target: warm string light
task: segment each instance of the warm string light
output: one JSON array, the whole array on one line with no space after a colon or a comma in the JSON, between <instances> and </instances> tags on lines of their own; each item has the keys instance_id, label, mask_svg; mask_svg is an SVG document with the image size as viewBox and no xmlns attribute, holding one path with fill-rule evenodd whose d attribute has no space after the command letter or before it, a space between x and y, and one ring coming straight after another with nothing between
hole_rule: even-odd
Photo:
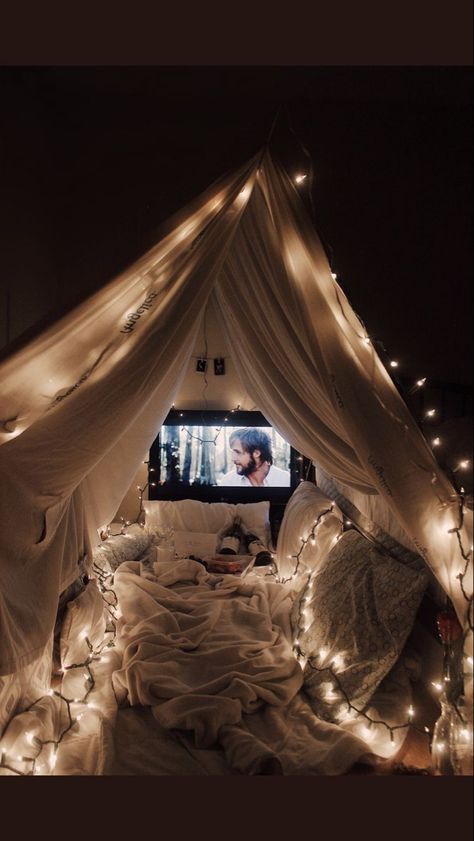
<instances>
[{"instance_id":1,"label":"warm string light","mask_svg":"<svg viewBox=\"0 0 474 841\"><path fill-rule=\"evenodd\" d=\"M219 437L223 427L216 427L216 433L213 439L205 439L199 436L192 434L186 426L181 427L181 431L185 431L189 438L199 441L201 443L209 443L215 446ZM227 418L224 419L227 420Z\"/></svg>"},{"instance_id":2,"label":"warm string light","mask_svg":"<svg viewBox=\"0 0 474 841\"><path fill-rule=\"evenodd\" d=\"M366 345L372 347L372 341L364 324L359 315L355 313L364 331L364 334L355 331L359 339ZM427 377L421 377L415 381L413 385L409 390L409 394L412 394L425 386L427 381ZM424 414L424 420L433 420L437 413L437 409L433 407L427 410ZM460 470L466 470L470 464L469 460L463 459L452 472L454 473ZM346 317L343 305L336 288L336 297L344 317ZM389 364L391 368L398 368L400 363L396 360L391 360ZM435 438L432 444L434 447L438 446L442 443L439 438ZM402 423L399 418L392 414L393 417L400 423ZM331 272L333 279L337 279L335 273ZM406 432L409 430L405 423L403 424ZM460 492L464 493L464 489Z\"/></svg>"},{"instance_id":3,"label":"warm string light","mask_svg":"<svg viewBox=\"0 0 474 841\"><path fill-rule=\"evenodd\" d=\"M296 623L296 632L293 646L293 650L303 669L307 664L313 671L326 672L330 680L325 687L324 700L333 704L341 705L341 696L345 708L343 721L360 716L368 722L368 726L380 725L387 729L393 743L395 731L409 728L413 728L424 735L430 735L430 729L425 726L422 730L414 724L415 712L413 705L408 706L406 722L396 725L390 725L385 720L375 718L365 711L360 709L353 704L343 687L336 670L344 668L344 658L342 653L336 653L331 659L330 665L322 665L328 656L328 649L321 648L318 654L321 665L317 666L317 659L313 656L308 656L301 645L300 635L305 633L309 627L307 623L305 614L310 600L310 592L317 577L317 569L309 573L299 596L298 611ZM296 562L294 573L290 578L275 580L285 583L297 575L301 555L308 543L316 546L316 532L323 519L334 510L334 504L331 508L321 512L306 537L300 537L301 545L297 554L288 557L295 558ZM345 519L344 526L353 526L352 521ZM342 531L335 540L341 537Z\"/></svg>"},{"instance_id":4,"label":"warm string light","mask_svg":"<svg viewBox=\"0 0 474 841\"><path fill-rule=\"evenodd\" d=\"M456 472L460 470L467 470L470 464L470 460L465 459L461 461L460 461L457 466L453 468L453 472Z\"/></svg>"},{"instance_id":5,"label":"warm string light","mask_svg":"<svg viewBox=\"0 0 474 841\"><path fill-rule=\"evenodd\" d=\"M22 755L10 756L4 748L0 749L0 769L8 770L18 776L30 776L47 771L53 771L56 765L58 749L64 738L83 717L87 711L98 708L88 699L95 687L96 682L91 665L94 661L101 661L104 650L113 648L116 643L117 632L116 623L120 615L117 595L110 585L113 584L113 574L106 572L94 562L93 566L96 584L101 594L108 617L103 640L95 649L84 629L80 636L87 645L88 653L86 658L80 662L61 667L58 674L63 676L80 669L84 670L85 689L82 697L68 697L58 690L50 688L46 694L39 697L21 713L27 713L46 696L58 698L60 704L65 704L67 721L57 738L43 740L26 730L25 738L29 745L38 749L36 756ZM40 764L39 760L44 748L51 745L53 754L48 764ZM81 705L83 710L74 715L71 709L74 705ZM15 766L19 763L27 764L29 768L25 771Z\"/></svg>"},{"instance_id":6,"label":"warm string light","mask_svg":"<svg viewBox=\"0 0 474 841\"><path fill-rule=\"evenodd\" d=\"M314 522L310 532L306 538L302 537L300 539L301 543L300 548L296 555L290 555L289 558L296 560L295 568L291 576L285 579L278 579L282 584L286 583L297 576L301 557L304 550L309 542L314 546L316 542L316 532L323 519L334 510L334 503L332 503L330 508L326 509L320 513Z\"/></svg>"},{"instance_id":7,"label":"warm string light","mask_svg":"<svg viewBox=\"0 0 474 841\"><path fill-rule=\"evenodd\" d=\"M408 394L411 394L424 387L428 379L424 377L415 381ZM424 411L424 420L433 420L439 411L434 407L430 407L430 408ZM451 472L455 473L460 470L466 470L470 465L470 461L467 459L463 459L458 464ZM436 436L431 442L432 447L437 447L441 446L441 440L439 436ZM396 368L400 366L397 360L391 360L389 364L391 368ZM366 340L368 344L370 340L368 338Z\"/></svg>"},{"instance_id":8,"label":"warm string light","mask_svg":"<svg viewBox=\"0 0 474 841\"><path fill-rule=\"evenodd\" d=\"M139 509L135 520L126 520L122 517L120 518L121 524L121 528L120 532L112 532L110 524L100 530L100 536L102 541L106 540L110 537L127 534L127 527L136 524L144 529L145 521L144 494L149 487L156 487L157 483L153 481L148 480L143 487L139 485L136 486L138 493ZM184 426L180 428L186 432L189 437L197 440L203 443L210 443L215 445L221 432L223 427L216 428L217 432L213 440L204 439L194 435ZM241 404L237 404L234 408L230 409L228 414L233 414L241 410ZM155 468L148 466L148 473L155 473ZM185 412L179 412L179 417L185 417ZM175 411L175 403L170 407ZM145 461L144 464L149 465L150 461ZM228 422L227 415L223 421Z\"/></svg>"},{"instance_id":9,"label":"warm string light","mask_svg":"<svg viewBox=\"0 0 474 841\"><path fill-rule=\"evenodd\" d=\"M343 687L336 671L337 666L343 664L342 655L336 655L332 658L331 665L318 665L315 657L306 655L300 644L299 640L295 640L294 647L298 660L303 659L306 665L312 670L319 673L327 673L332 682L328 682L325 688L324 700L340 705L342 695L342 703L345 708L343 718L340 710L338 717L343 722L359 716L367 721L369 728L375 725L381 725L389 731L391 740L393 743L395 731L411 728L424 735L429 735L430 731L426 726L422 729L414 724L415 710L411 704L408 708L406 722L396 725L391 725L383 719L373 717L366 711L355 706ZM319 652L320 659L324 659L327 654L324 649Z\"/></svg>"},{"instance_id":10,"label":"warm string light","mask_svg":"<svg viewBox=\"0 0 474 841\"><path fill-rule=\"evenodd\" d=\"M457 574L456 579L458 580L462 595L467 605L467 625L471 632L474 630L473 618L472 614L473 598L473 593L470 595L465 591L464 580L467 574L469 566L472 562L473 553L472 546L467 552L464 548L462 541L461 534L464 522L464 501L461 497L459 504L459 521L458 525L448 530L448 534L455 534L458 542L459 550L464 561L464 568Z\"/></svg>"},{"instance_id":11,"label":"warm string light","mask_svg":"<svg viewBox=\"0 0 474 841\"><path fill-rule=\"evenodd\" d=\"M465 589L464 582L469 566L472 561L472 552L466 553L462 545L461 534L464 512L464 501L461 496L460 503L460 526L449 531L456 534L461 555L464 560L464 567L457 576L463 597L467 604L467 622L469 629L473 630L472 608L473 604L473 596L468 594ZM408 713L408 722L404 725L400 725L396 728L392 728L385 722L381 722L389 729L393 740L393 730L402 727L411 727L414 710L410 707ZM414 382L413 386L409 389L409 393L413 394L424 387L427 381L427 377L422 377ZM470 465L469 459L462 459L452 471L453 474L459 471L467 470ZM357 334L364 344L371 346L371 339L362 321L358 315L360 322L365 331L365 335ZM425 420L429 421L435 418L437 410L434 406L424 412ZM311 585L311 576L309 576L302 593L300 605L306 602L305 596L307 588ZM347 697L348 711L366 715L357 710L350 702ZM439 447L442 441L438 436L432 440L432 447ZM389 366L394 369L399 368L399 362L394 359L389 362ZM295 646L300 656L307 659L296 640ZM336 290L336 297L344 315L344 309ZM298 619L298 634L301 629L301 610ZM295 571L296 574L301 550L297 557L297 563ZM336 280L336 274L331 272L332 278ZM425 727L424 732L429 734L429 728ZM460 494L465 494L464 488L461 488ZM433 480L436 481L437 477L433 473ZM346 521L346 525L350 525L350 521ZM310 662L310 666L314 669L314 665ZM456 499L460 499L457 493ZM464 634L467 635L467 629Z\"/></svg>"},{"instance_id":12,"label":"warm string light","mask_svg":"<svg viewBox=\"0 0 474 841\"><path fill-rule=\"evenodd\" d=\"M426 383L427 379L426 377L416 380L415 382L409 391L410 394L414 394L415 392L421 388L423 388Z\"/></svg>"}]
</instances>

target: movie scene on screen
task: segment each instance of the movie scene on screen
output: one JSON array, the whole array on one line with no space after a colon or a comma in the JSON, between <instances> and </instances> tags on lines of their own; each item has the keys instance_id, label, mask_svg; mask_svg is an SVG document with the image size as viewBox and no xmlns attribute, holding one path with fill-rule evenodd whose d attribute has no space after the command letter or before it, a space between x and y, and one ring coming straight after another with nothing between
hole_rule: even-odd
<instances>
[{"instance_id":1,"label":"movie scene on screen","mask_svg":"<svg viewBox=\"0 0 474 841\"><path fill-rule=\"evenodd\" d=\"M245 427L227 426L187 425L163 425L160 435L160 484L178 482L184 485L238 487L291 487L291 473L290 469L291 451L289 443L271 426L249 426Z\"/></svg>"}]
</instances>

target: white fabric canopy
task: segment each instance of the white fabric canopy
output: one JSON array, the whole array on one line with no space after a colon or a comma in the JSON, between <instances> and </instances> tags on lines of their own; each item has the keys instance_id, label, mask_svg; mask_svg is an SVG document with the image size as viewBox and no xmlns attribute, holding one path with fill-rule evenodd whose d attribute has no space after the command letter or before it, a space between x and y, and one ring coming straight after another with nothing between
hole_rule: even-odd
<instances>
[{"instance_id":1,"label":"white fabric canopy","mask_svg":"<svg viewBox=\"0 0 474 841\"><path fill-rule=\"evenodd\" d=\"M135 265L0 365L2 395L0 414L0 468L2 472L0 526L0 610L1 632L0 674L9 674L34 659L46 644L53 628L59 593L75 579L79 561L90 554L91 541L97 541L97 530L110 521L169 409L185 371L210 295L221 319L235 366L254 402L281 435L334 478L364 493L381 495L453 601L462 622L466 623L467 605L456 576L464 567L458 536L467 550L472 539L451 529L459 527L459 498L442 472L330 270L326 257L291 180L265 153L213 187L175 221L169 234ZM464 589L472 592L472 568L468 561Z\"/></svg>"}]
</instances>

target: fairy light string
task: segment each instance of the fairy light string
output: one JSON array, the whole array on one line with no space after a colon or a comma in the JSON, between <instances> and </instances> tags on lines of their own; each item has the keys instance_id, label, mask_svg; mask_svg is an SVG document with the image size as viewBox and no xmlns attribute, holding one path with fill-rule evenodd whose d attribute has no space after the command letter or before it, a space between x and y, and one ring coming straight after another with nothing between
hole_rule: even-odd
<instances>
[{"instance_id":1,"label":"fairy light string","mask_svg":"<svg viewBox=\"0 0 474 841\"><path fill-rule=\"evenodd\" d=\"M449 530L448 533L455 534L457 539L460 553L465 563L463 568L456 577L459 582L462 595L467 605L467 609L466 620L468 627L471 632L474 630L473 619L473 592L469 595L465 590L464 581L467 575L469 567L472 563L472 548L466 552L463 545L461 534L464 522L464 501L461 496L459 507L459 521L458 525Z\"/></svg>"},{"instance_id":2,"label":"fairy light string","mask_svg":"<svg viewBox=\"0 0 474 841\"><path fill-rule=\"evenodd\" d=\"M11 755L0 745L0 771L7 770L18 776L33 776L38 773L53 772L56 764L58 750L66 735L80 722L87 711L99 709L88 700L97 685L92 664L101 660L104 652L115 647L117 635L117 621L120 615L117 595L113 588L113 573L108 572L94 561L93 571L96 578L90 580L95 582L101 594L107 616L106 625L103 638L95 647L86 633L83 638L87 648L87 656L82 661L63 666L55 674L64 680L65 675L83 669L84 687L81 697L70 697L58 689L50 688L48 692L39 697L23 710L20 715L28 713L47 697L57 698L59 702L59 714L62 718L61 707L65 705L67 720L57 737L53 739L42 739L34 734L29 741L37 750L36 755ZM53 755L49 763L40 766L40 760L44 747L52 745ZM77 713L73 714L72 707L78 705L83 708ZM26 771L16 766L20 764L27 765ZM25 737L28 741L28 731L25 731Z\"/></svg>"},{"instance_id":3,"label":"fairy light string","mask_svg":"<svg viewBox=\"0 0 474 841\"><path fill-rule=\"evenodd\" d=\"M300 537L300 548L296 554L288 556L296 561L294 572L290 577L283 579L275 579L283 583L287 583L299 575L306 574L306 580L298 596L298 609L296 623L296 631L293 646L293 650L298 661L303 661L302 668L306 665L314 672L325 673L332 679L331 697L323 700L330 701L334 704L334 710L342 704L347 708L344 716L335 714L336 719L341 725L353 715L357 715L368 722L369 727L381 725L389 732L391 742L394 742L394 733L399 730L411 728L429 738L431 734L430 728L426 726L421 728L414 723L415 711L411 703L408 709L406 721L400 724L392 725L383 719L374 717L365 709L360 709L353 703L345 690L335 669L335 663L342 660L341 655L334 655L331 661L333 665L319 665L317 656L307 654L301 645L300 637L308 628L304 616L309 600L309 593L317 577L317 569L306 573L300 573L299 568L301 557L308 544L316 546L317 531L323 521L334 510L333 506L321 512L313 524L306 537ZM339 540L343 532L344 525L354 525L349 521L344 521L341 532L336 538L335 543ZM324 649L318 654L321 659L327 657L327 653ZM333 691L336 687L338 695Z\"/></svg>"},{"instance_id":4,"label":"fairy light string","mask_svg":"<svg viewBox=\"0 0 474 841\"><path fill-rule=\"evenodd\" d=\"M65 666L59 671L64 674L84 669L85 689L81 698L70 698L57 689L50 689L48 693L39 697L22 712L26 713L47 696L59 699L60 706L65 705L67 720L57 739L41 739L32 735L32 745L39 750L35 756L10 757L0 745L0 769L8 770L17 775L26 776L35 774L43 748L51 744L53 751L52 769L60 745L65 737L82 718L83 712L73 716L71 707L76 704L88 707L88 699L96 685L92 664L99 659L105 649L114 647L117 635L118 599L113 587L113 575L104 571L95 561L93 567L97 587L101 593L108 619L103 641L95 648L87 635L84 639L89 653L83 661ZM390 725L381 719L372 718L366 711L357 708L351 701L333 667L318 665L315 656L307 657L297 638L294 648L298 658L304 659L312 671L328 673L342 697L348 713L354 712L366 719L370 725L380 724L387 728L393 741L394 731L413 726L418 732L429 732L427 728L422 731L413 724L414 711L412 707L406 724ZM474 595L467 592L465 582L472 559L472 552L464 549L461 536L464 522L464 497L459 494L459 523L447 532L455 535L464 565L456 577L463 597L467 605L467 620L469 631L473 630L472 608ZM300 566L302 555L308 544L315 545L318 527L333 510L334 504L318 516L306 538L301 538L301 544L297 553L291 557L295 562L294 572L287 578L276 580L283 584L300 575ZM154 487L156 482L148 481L142 486L138 484L139 498L139 509L136 519L132 521L121 518L121 532L112 532L110 524L101 533L102 539L126 534L126 528L135 522L144 528L144 495L149 486ZM303 629L303 610L309 590L314 580L314 573L309 573L300 596L298 619L298 635ZM216 443L222 427L218 431L212 442L191 434L184 425L183 430L191 437L203 443ZM425 386L426 378L419 378L408 392L412 394ZM366 335L355 332L366 345L372 344L362 320L357 316ZM452 473L467 469L469 461L463 458ZM306 180L308 174L298 173L293 180L301 186ZM424 411L424 420L431 420L436 414L435 407ZM336 285L336 297L343 315L350 324L337 291ZM29 765L28 771L21 771L14 765L21 762ZM441 441L437 436L432 442L432 447L440 447ZM398 369L399 363L392 359L389 364L391 368ZM238 405L231 413L241 409ZM155 468L149 468L149 473L153 472Z\"/></svg>"},{"instance_id":5,"label":"fairy light string","mask_svg":"<svg viewBox=\"0 0 474 841\"><path fill-rule=\"evenodd\" d=\"M301 557L308 543L314 546L316 543L316 533L321 523L326 517L328 515L332 513L334 509L334 503L332 503L330 507L322 511L314 522L312 526L311 530L306 538L301 537L300 541L301 545L296 555L290 555L288 559L293 559L296 561L293 573L287 578L278 578L279 583L284 584L291 580L298 575L299 568Z\"/></svg>"},{"instance_id":6,"label":"fairy light string","mask_svg":"<svg viewBox=\"0 0 474 841\"><path fill-rule=\"evenodd\" d=\"M344 688L338 675L331 666L317 666L315 657L311 655L307 657L298 642L295 646L298 658L303 658L311 670L320 673L328 673L337 688L337 690L342 696L343 703L347 706L347 712L350 716L352 712L363 718L369 722L369 726L376 725L381 725L389 731L390 735L390 740L394 742L394 733L398 730L412 728L425 736L429 736L430 732L429 727L420 728L414 723L415 711L411 704L408 709L408 717L406 722L396 725L392 725L380 718L375 718L369 714L366 710L358 708L353 704ZM341 699L333 699L335 705L341 703ZM344 723L344 718L341 719L339 714L340 723Z\"/></svg>"}]
</instances>

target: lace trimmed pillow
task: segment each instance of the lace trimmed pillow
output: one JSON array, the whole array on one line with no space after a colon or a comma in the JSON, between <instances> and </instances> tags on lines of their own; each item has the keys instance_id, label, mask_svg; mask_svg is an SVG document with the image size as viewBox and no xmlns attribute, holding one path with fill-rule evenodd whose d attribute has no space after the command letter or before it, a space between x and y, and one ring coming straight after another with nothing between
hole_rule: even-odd
<instances>
[{"instance_id":1,"label":"lace trimmed pillow","mask_svg":"<svg viewBox=\"0 0 474 841\"><path fill-rule=\"evenodd\" d=\"M349 710L344 694L357 709L362 710L398 658L414 623L416 613L428 581L426 574L407 567L379 550L356 531L350 530L342 535L313 579L308 592L303 591L296 603L292 614L293 622L300 646L307 660L304 671L304 687L317 716L335 722ZM302 630L298 622L304 609L306 629Z\"/></svg>"}]
</instances>

